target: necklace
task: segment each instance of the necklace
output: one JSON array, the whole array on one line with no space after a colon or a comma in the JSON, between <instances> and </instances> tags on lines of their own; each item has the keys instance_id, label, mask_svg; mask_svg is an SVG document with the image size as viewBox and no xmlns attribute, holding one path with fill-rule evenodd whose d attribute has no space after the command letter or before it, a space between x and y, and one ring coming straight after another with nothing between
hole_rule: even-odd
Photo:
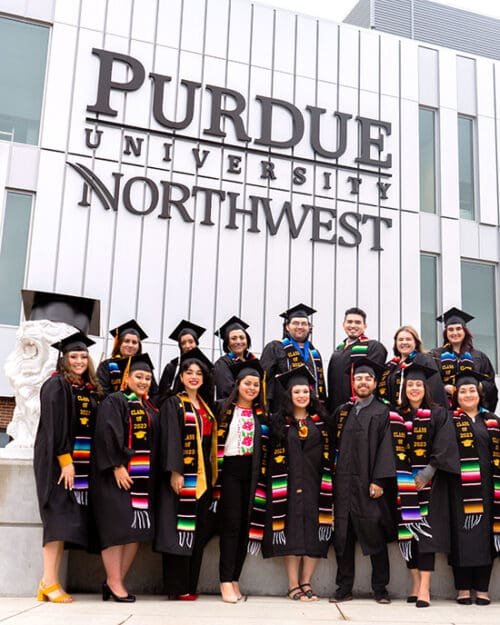
<instances>
[{"instance_id":1,"label":"necklace","mask_svg":"<svg viewBox=\"0 0 500 625\"><path fill-rule=\"evenodd\" d=\"M303 439L307 438L308 434L308 429L306 421L306 417L297 419L296 420L298 431L299 438Z\"/></svg>"}]
</instances>

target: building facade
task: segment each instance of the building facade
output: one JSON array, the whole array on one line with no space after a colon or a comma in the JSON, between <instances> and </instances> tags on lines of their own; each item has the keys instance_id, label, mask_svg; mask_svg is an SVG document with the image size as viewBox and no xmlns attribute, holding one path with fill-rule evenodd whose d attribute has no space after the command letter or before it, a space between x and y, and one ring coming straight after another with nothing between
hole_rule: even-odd
<instances>
[{"instance_id":1,"label":"building facade","mask_svg":"<svg viewBox=\"0 0 500 625\"><path fill-rule=\"evenodd\" d=\"M0 117L0 362L12 351L22 314L20 288L87 296L101 301L101 334L92 352L96 361L111 348L108 330L134 316L150 335L144 345L159 369L178 351L167 337L182 317L213 330L235 313L249 323L255 352L282 333L279 313L300 301L315 307L314 342L326 358L342 336L343 311L356 304L368 312L368 335L391 346L393 333L404 322L420 329L428 349L442 341L435 318L442 310L456 305L477 317L470 325L477 347L487 353L498 372L498 267L500 252L500 144L500 61L348 24L337 24L237 0L0 0L0 47L2 51ZM218 357L220 347L210 331L200 341L208 356ZM0 397L13 394L0 371Z\"/></svg>"}]
</instances>

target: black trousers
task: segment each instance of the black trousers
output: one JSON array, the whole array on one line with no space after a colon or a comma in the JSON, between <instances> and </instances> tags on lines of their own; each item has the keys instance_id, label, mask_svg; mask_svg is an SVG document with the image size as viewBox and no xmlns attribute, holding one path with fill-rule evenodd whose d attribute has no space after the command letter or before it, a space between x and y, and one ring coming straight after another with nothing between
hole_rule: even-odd
<instances>
[{"instance_id":1,"label":"black trousers","mask_svg":"<svg viewBox=\"0 0 500 625\"><path fill-rule=\"evenodd\" d=\"M419 550L419 542L412 538L411 545L411 557L406 565L408 569L417 569L420 571L427 571L432 572L435 568L435 553L421 553Z\"/></svg>"},{"instance_id":2,"label":"black trousers","mask_svg":"<svg viewBox=\"0 0 500 625\"><path fill-rule=\"evenodd\" d=\"M356 534L350 517L347 529L347 538L344 550L341 556L336 552L337 566L336 582L338 587L338 591L343 594L350 593L353 587L355 574L355 552ZM390 576L390 568L387 547L384 542L383 549L379 552L370 556L372 568L371 584L373 591L376 596L380 596L386 592L386 587L389 582Z\"/></svg>"},{"instance_id":3,"label":"black trousers","mask_svg":"<svg viewBox=\"0 0 500 625\"><path fill-rule=\"evenodd\" d=\"M250 493L252 477L252 455L247 456L229 456L224 458L222 468L220 510L220 559L219 566L220 582L238 581L240 576L246 555L248 542Z\"/></svg>"},{"instance_id":4,"label":"black trousers","mask_svg":"<svg viewBox=\"0 0 500 625\"><path fill-rule=\"evenodd\" d=\"M165 595L173 596L188 594L196 594L204 549L207 543L214 534L216 529L215 514L209 511L212 497L211 492L203 495L197 503L197 519L193 544L192 553L188 556L164 553L162 557Z\"/></svg>"},{"instance_id":5,"label":"black trousers","mask_svg":"<svg viewBox=\"0 0 500 625\"><path fill-rule=\"evenodd\" d=\"M456 590L474 590L482 592L488 592L489 583L492 569L492 564L487 565L472 567L457 567L453 566L454 581Z\"/></svg>"}]
</instances>

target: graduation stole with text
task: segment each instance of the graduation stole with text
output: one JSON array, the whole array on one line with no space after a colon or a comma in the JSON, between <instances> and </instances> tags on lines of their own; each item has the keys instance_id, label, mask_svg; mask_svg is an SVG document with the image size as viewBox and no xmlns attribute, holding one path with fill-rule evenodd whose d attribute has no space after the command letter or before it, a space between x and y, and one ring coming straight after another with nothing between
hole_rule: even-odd
<instances>
[{"instance_id":1,"label":"graduation stole with text","mask_svg":"<svg viewBox=\"0 0 500 625\"><path fill-rule=\"evenodd\" d=\"M400 356L392 358L386 366L377 387L377 392L380 398L384 400L388 400L391 404L395 399L398 405L400 405L402 400L401 396L405 370L413 361L418 352L411 352L403 362ZM389 397L388 379L391 374L399 369L400 369L399 375L396 375L394 379L395 387L393 397Z\"/></svg>"},{"instance_id":2,"label":"graduation stole with text","mask_svg":"<svg viewBox=\"0 0 500 625\"><path fill-rule=\"evenodd\" d=\"M448 384L455 385L457 377L462 374L473 370L473 360L472 355L468 352L458 355L454 352L450 344L445 345L445 351L441 354L440 361L440 365L443 384Z\"/></svg>"},{"instance_id":3,"label":"graduation stole with text","mask_svg":"<svg viewBox=\"0 0 500 625\"><path fill-rule=\"evenodd\" d=\"M397 488L397 501L399 517L398 530L398 539L401 553L407 562L411 556L411 541L414 537L418 542L420 534L431 537L431 529L427 520L429 499L431 484L427 484L421 491L417 491L415 481L416 474L428 464L429 450L429 435L431 411L427 409L416 409L413 421L394 411L390 411L389 415L391 431L391 438L395 457Z\"/></svg>"},{"instance_id":4,"label":"graduation stole with text","mask_svg":"<svg viewBox=\"0 0 500 625\"><path fill-rule=\"evenodd\" d=\"M75 472L73 491L77 502L81 505L88 505L89 471L89 465L91 452L92 434L94 427L95 412L94 412L91 395L97 395L94 387L90 384L81 384L71 383L75 412L75 417L73 425L74 435L73 449L71 454L74 466Z\"/></svg>"},{"instance_id":5,"label":"graduation stole with text","mask_svg":"<svg viewBox=\"0 0 500 625\"><path fill-rule=\"evenodd\" d=\"M116 360L122 357L118 355L110 360L108 363L108 367L110 380L110 383L114 392L121 391L122 379L123 375L121 370Z\"/></svg>"},{"instance_id":6,"label":"graduation stole with text","mask_svg":"<svg viewBox=\"0 0 500 625\"><path fill-rule=\"evenodd\" d=\"M133 521L131 527L135 529L148 529L152 526L149 512L150 504L149 490L151 467L151 418L134 392L124 395L128 403L129 426L128 435L128 447L135 452L128 464L127 470L133 482L130 492L131 503L134 513Z\"/></svg>"},{"instance_id":7,"label":"graduation stole with text","mask_svg":"<svg viewBox=\"0 0 500 625\"><path fill-rule=\"evenodd\" d=\"M324 399L325 392L323 367L321 358L319 353L313 345L306 341L303 350L291 337L287 337L282 340L282 344L288 361L288 369L291 370L306 364L311 357L312 371L316 381L316 392L319 399Z\"/></svg>"},{"instance_id":8,"label":"graduation stole with text","mask_svg":"<svg viewBox=\"0 0 500 625\"><path fill-rule=\"evenodd\" d=\"M358 337L354 343L348 344L346 339L342 341L337 345L336 350L344 351L350 348L351 352L351 356L367 356L368 352L368 346L366 343L370 340L364 334ZM353 374L354 368L351 364L349 375L351 395L351 401L354 402L355 395L354 390L354 385Z\"/></svg>"},{"instance_id":9,"label":"graduation stole with text","mask_svg":"<svg viewBox=\"0 0 500 625\"><path fill-rule=\"evenodd\" d=\"M479 458L476 450L474 435L469 418L462 410L458 409L453 414L453 418L456 429L460 458L460 472L465 519L464 529L473 529L481 520L484 510L481 485L481 475ZM494 543L496 551L500 553L500 429L497 419L484 418L484 423L487 429L490 439L494 497L493 502L493 525ZM483 413L487 412L484 408L479 407L479 416Z\"/></svg>"},{"instance_id":10,"label":"graduation stole with text","mask_svg":"<svg viewBox=\"0 0 500 625\"><path fill-rule=\"evenodd\" d=\"M289 429L292 425L299 426L295 420L287 418L283 440L283 444L275 447L272 454L270 471L271 475L272 518L273 544L286 544L286 520L288 509L288 453L287 438ZM328 542L332 536L333 513L333 497L331 463L329 438L326 426L322 419L317 415L309 415L309 417L319 430L322 436L323 451L322 456L322 466L318 508L318 538L320 542Z\"/></svg>"},{"instance_id":11,"label":"graduation stole with text","mask_svg":"<svg viewBox=\"0 0 500 625\"><path fill-rule=\"evenodd\" d=\"M201 422L192 405L187 394L183 393L177 394L183 413L183 437L182 444L184 485L181 489L178 499L176 529L177 527L179 546L192 548L196 526L197 501L207 491L207 474L203 454L202 441ZM217 437L215 423L215 419L210 409L199 395L198 399L205 410L209 420L214 422L211 438L211 462L213 463L212 480L216 478L216 453Z\"/></svg>"},{"instance_id":12,"label":"graduation stole with text","mask_svg":"<svg viewBox=\"0 0 500 625\"><path fill-rule=\"evenodd\" d=\"M269 428L267 424L260 422L261 433L260 440L261 457L260 460L259 475L256 488L254 495L252 508L250 512L249 529L248 536L249 540L247 549L250 554L255 555L259 552L264 535L266 516L267 492L267 476L269 445ZM262 418L263 412L260 407L255 410L256 417Z\"/></svg>"}]
</instances>

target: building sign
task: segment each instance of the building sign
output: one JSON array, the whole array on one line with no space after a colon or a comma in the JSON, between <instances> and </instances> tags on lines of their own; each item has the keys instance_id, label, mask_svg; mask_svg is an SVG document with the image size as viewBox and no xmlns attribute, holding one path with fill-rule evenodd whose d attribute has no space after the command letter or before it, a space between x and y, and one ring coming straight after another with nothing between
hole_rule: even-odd
<instances>
[{"instance_id":1,"label":"building sign","mask_svg":"<svg viewBox=\"0 0 500 625\"><path fill-rule=\"evenodd\" d=\"M123 154L140 158L144 149L144 133L161 137L161 159L168 168L176 142L190 142L193 170L201 173L213 151L223 149L223 165L227 175L236 179L244 177L243 164L246 153L261 156L257 172L263 183L277 181L277 161L293 161L292 176L282 182L284 189L298 190L306 183L310 172L306 167L313 165L321 188L325 191L332 189L332 177L336 169L343 173L353 196L358 196L361 184L374 184L380 200L387 200L391 177L392 155L385 151L386 138L391 135L391 123L340 111L331 111L309 104L302 110L287 100L257 94L253 100L247 102L243 94L230 88L181 79L178 88L184 90L183 107L172 120L165 113L165 104L173 93L171 76L150 72L146 77L146 68L138 59L121 53L93 48L92 53L100 60L96 101L87 106L85 141L87 148L98 151L105 132L123 131ZM289 201L279 203L270 196L250 194L247 198L236 192L202 185L188 186L172 180L156 181L146 176L125 177L123 173L113 171L111 180L104 181L81 162L67 162L84 179L79 206L90 207L90 189L106 210L117 211L121 205L130 213L143 216L153 214L162 219L178 218L189 223L196 221L187 204L190 198L202 199L199 225L215 226L214 200L220 201L226 208L225 228L236 230L243 226L242 216L246 215L245 226L248 232L259 233L265 230L272 236L281 228L288 228L291 237L296 238L308 233L312 241L356 248L365 236L371 238L371 250L382 250L382 231L392 227L392 219L353 211L338 213L336 209L309 203L294 205ZM114 121L120 112L111 105L111 94L134 92L143 89L147 100L151 89L153 94L151 115L160 128L131 126ZM196 137L184 133L193 124L195 107L203 96L208 97L210 105L209 123ZM244 121L249 107L258 107L260 115L258 133L251 137ZM315 158L302 157L288 152L307 140ZM342 162L350 141L357 145L357 155L352 163ZM328 137L324 122L332 115L336 125L335 137ZM121 82L112 78L119 65L127 69L127 78ZM137 187L146 190L146 200L134 203ZM233 142L227 142L227 125L232 127ZM279 130L276 123L278 113L280 117Z\"/></svg>"}]
</instances>

